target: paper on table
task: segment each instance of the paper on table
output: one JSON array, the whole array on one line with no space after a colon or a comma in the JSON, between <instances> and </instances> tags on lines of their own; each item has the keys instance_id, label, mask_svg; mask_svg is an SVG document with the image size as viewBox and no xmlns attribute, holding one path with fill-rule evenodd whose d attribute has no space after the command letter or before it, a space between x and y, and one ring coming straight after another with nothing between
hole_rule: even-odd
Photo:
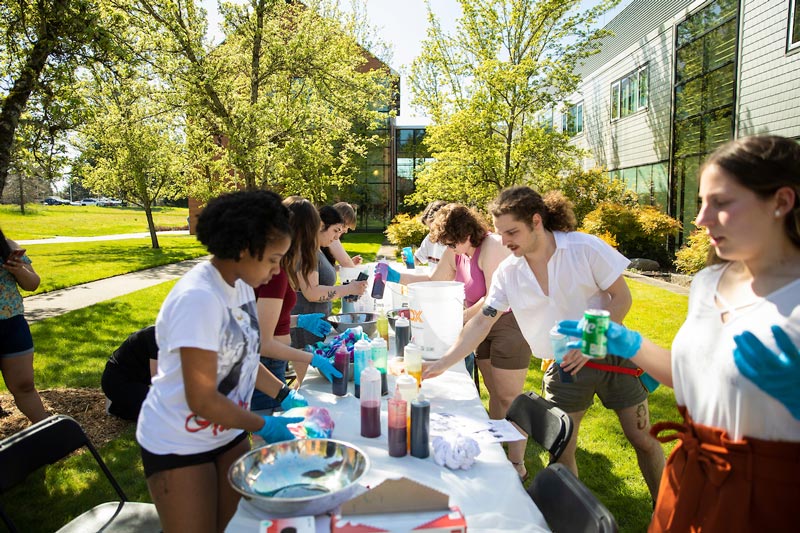
<instances>
[{"instance_id":1,"label":"paper on table","mask_svg":"<svg viewBox=\"0 0 800 533\"><path fill-rule=\"evenodd\" d=\"M495 420L479 421L458 415L447 413L430 413L430 436L444 436L459 433L466 436L470 436L480 443L508 442L523 440L527 438L522 434L507 420Z\"/></svg>"}]
</instances>

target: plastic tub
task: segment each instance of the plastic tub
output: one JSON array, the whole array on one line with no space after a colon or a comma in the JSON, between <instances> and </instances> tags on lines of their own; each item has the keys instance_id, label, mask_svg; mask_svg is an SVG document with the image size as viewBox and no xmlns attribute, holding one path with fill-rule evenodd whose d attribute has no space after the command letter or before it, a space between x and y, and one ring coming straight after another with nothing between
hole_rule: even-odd
<instances>
[{"instance_id":1,"label":"plastic tub","mask_svg":"<svg viewBox=\"0 0 800 533\"><path fill-rule=\"evenodd\" d=\"M442 282L417 282L409 285L409 300L411 331L413 342L423 348L423 357L430 360L439 359L444 353L456 340L463 326L463 315L464 287L463 283L454 281Z\"/></svg>"}]
</instances>

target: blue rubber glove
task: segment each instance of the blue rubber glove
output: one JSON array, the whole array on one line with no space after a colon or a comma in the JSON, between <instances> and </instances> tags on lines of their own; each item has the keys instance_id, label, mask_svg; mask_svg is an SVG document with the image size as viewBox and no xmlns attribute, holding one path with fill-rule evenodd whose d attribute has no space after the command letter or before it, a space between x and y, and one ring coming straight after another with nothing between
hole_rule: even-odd
<instances>
[{"instance_id":1,"label":"blue rubber glove","mask_svg":"<svg viewBox=\"0 0 800 533\"><path fill-rule=\"evenodd\" d=\"M297 326L308 331L313 334L319 337L326 337L332 328L332 325L322 318L326 315L322 313L313 313L311 314L306 314L298 315L297 320Z\"/></svg>"},{"instance_id":2,"label":"blue rubber glove","mask_svg":"<svg viewBox=\"0 0 800 533\"><path fill-rule=\"evenodd\" d=\"M607 334L607 348L609 354L616 355L626 359L634 357L640 348L642 343L642 336L637 332L626 328L614 322L610 322ZM558 331L563 334L580 339L583 337L583 321L565 320L558 323ZM578 340L568 343L569 349L580 349L582 341Z\"/></svg>"},{"instance_id":3,"label":"blue rubber glove","mask_svg":"<svg viewBox=\"0 0 800 533\"><path fill-rule=\"evenodd\" d=\"M281 403L281 408L285 411L295 407L304 407L308 405L307 401L301 394L294 390L290 390L288 394Z\"/></svg>"},{"instance_id":4,"label":"blue rubber glove","mask_svg":"<svg viewBox=\"0 0 800 533\"><path fill-rule=\"evenodd\" d=\"M375 268L376 273L380 273L382 278L387 281L396 283L400 283L400 273L391 268L388 264L384 263L378 263Z\"/></svg>"},{"instance_id":5,"label":"blue rubber glove","mask_svg":"<svg viewBox=\"0 0 800 533\"><path fill-rule=\"evenodd\" d=\"M332 381L332 377L341 378L342 376L341 372L335 368L331 362L326 358L319 354L314 354L312 358L311 365L322 373L328 381Z\"/></svg>"},{"instance_id":6,"label":"blue rubber glove","mask_svg":"<svg viewBox=\"0 0 800 533\"><path fill-rule=\"evenodd\" d=\"M740 372L762 390L782 403L791 413L794 418L800 420L800 355L797 348L785 332L778 326L772 325L771 331L781 352L777 354L768 348L754 335L749 330L733 337L737 347L734 351L734 361Z\"/></svg>"},{"instance_id":7,"label":"blue rubber glove","mask_svg":"<svg viewBox=\"0 0 800 533\"><path fill-rule=\"evenodd\" d=\"M296 439L286 426L289 424L301 422L305 419L302 417L285 417L261 416L264 420L264 424L261 429L252 433L261 437L267 444Z\"/></svg>"}]
</instances>

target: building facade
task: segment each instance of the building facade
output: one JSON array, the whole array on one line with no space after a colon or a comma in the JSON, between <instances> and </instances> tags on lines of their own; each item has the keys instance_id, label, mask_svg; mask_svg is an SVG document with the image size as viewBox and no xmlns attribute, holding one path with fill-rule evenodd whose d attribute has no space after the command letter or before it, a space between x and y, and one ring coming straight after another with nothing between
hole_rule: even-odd
<instances>
[{"instance_id":1,"label":"building facade","mask_svg":"<svg viewBox=\"0 0 800 533\"><path fill-rule=\"evenodd\" d=\"M573 136L573 143L589 150L591 157L584 161L584 167L603 166L612 179L622 179L630 189L639 193L641 202L657 205L684 224L684 238L694 227L692 223L698 211L698 169L707 155L727 140L753 134L776 134L800 140L800 0L634 0L605 27L615 34L603 40L601 52L587 59L579 70L582 80L578 90L555 114L554 123Z\"/></svg>"}]
</instances>

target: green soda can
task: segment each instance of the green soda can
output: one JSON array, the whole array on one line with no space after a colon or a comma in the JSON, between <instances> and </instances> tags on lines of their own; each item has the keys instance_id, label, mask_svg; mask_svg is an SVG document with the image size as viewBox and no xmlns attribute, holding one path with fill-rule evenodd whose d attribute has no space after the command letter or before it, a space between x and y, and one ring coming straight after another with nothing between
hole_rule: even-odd
<instances>
[{"instance_id":1,"label":"green soda can","mask_svg":"<svg viewBox=\"0 0 800 533\"><path fill-rule=\"evenodd\" d=\"M589 309L584 312L584 322L581 349L582 353L587 357L599 359L607 356L607 339L606 334L610 324L610 312L603 309Z\"/></svg>"}]
</instances>

